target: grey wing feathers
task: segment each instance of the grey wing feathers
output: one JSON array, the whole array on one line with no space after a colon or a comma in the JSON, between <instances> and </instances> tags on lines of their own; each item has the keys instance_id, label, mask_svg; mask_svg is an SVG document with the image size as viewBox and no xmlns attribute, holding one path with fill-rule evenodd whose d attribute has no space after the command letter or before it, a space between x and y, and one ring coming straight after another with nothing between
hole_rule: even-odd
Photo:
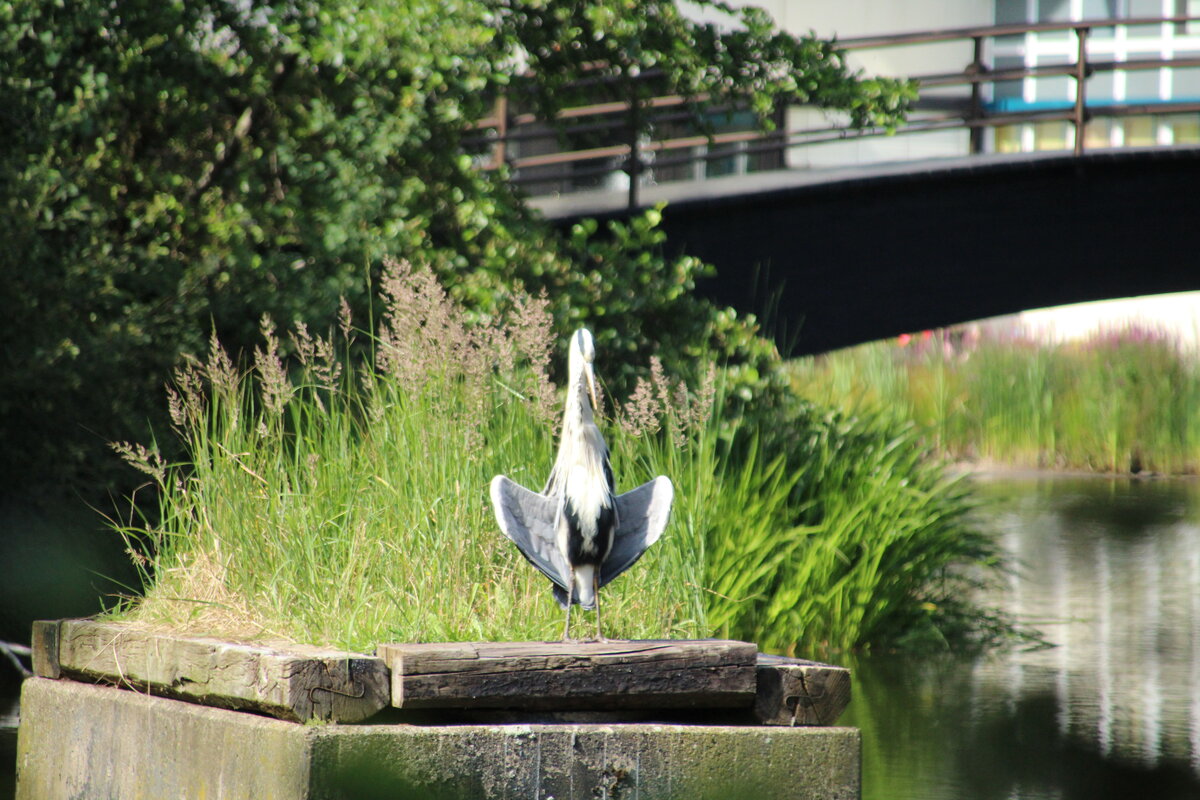
<instances>
[{"instance_id":1,"label":"grey wing feathers","mask_svg":"<svg viewBox=\"0 0 1200 800\"><path fill-rule=\"evenodd\" d=\"M600 585L603 586L621 574L638 560L647 548L659 539L667 524L673 499L673 487L671 481L663 475L645 484L616 497L618 525L613 546L606 560L601 566Z\"/></svg>"},{"instance_id":2,"label":"grey wing feathers","mask_svg":"<svg viewBox=\"0 0 1200 800\"><path fill-rule=\"evenodd\" d=\"M491 483L491 497L496 519L502 531L531 563L558 587L565 589L569 570L564 557L557 547L555 534L558 509L555 500L527 489L502 475L497 475Z\"/></svg>"}]
</instances>

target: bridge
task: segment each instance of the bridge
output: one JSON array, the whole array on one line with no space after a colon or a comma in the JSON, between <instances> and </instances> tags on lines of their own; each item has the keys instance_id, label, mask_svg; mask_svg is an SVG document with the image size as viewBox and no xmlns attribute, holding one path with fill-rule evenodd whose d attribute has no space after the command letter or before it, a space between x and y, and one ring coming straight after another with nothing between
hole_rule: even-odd
<instances>
[{"instance_id":1,"label":"bridge","mask_svg":"<svg viewBox=\"0 0 1200 800\"><path fill-rule=\"evenodd\" d=\"M814 115L780 110L780 128L769 134L745 126L690 133L679 126L683 97L566 111L568 121L614 132L610 144L569 151L544 146L551 127L529 120L507 120L500 140L514 181L531 191L531 204L564 226L581 217L617 219L662 202L669 248L715 263L719 274L698 289L721 303L763 315L779 341L796 353L814 353L883 337L1044 306L1200 288L1200 134L1182 145L1157 121L1200 120L1200 97L1117 98L1088 88L1098 76L1146 71L1162 76L1200 67L1200 36L1191 17L991 26L842 41L848 50L947 42L964 44L969 61L959 70L919 76L923 97L896 138L926 136L940 157L814 166L813 149L883 136L883 131L810 126ZM1157 26L1173 35L1174 50L1154 57L1115 59L1090 46L1098 29L1119 30ZM1029 48L1030 37L1050 34L1069 37L1073 60L1003 66L1005 47ZM1005 152L1033 127L1042 132L1059 125L1061 150ZM1149 146L1111 146L1133 127L1125 121L1147 119L1160 131ZM1031 101L1029 87L1047 79L1074 82L1056 101ZM629 120L662 114L664 123L636 129ZM738 118L739 109L718 109L725 120ZM646 130L667 132L648 139Z\"/></svg>"},{"instance_id":2,"label":"bridge","mask_svg":"<svg viewBox=\"0 0 1200 800\"><path fill-rule=\"evenodd\" d=\"M771 181L747 187L748 178L724 179L664 208L662 225L671 247L716 264L719 273L699 288L719 302L765 314L779 341L797 354L821 352L865 341L1030 309L1082 301L1200 289L1200 147L1101 151L1079 156L1049 153L1018 156L986 156L840 172L823 180Z\"/></svg>"}]
</instances>

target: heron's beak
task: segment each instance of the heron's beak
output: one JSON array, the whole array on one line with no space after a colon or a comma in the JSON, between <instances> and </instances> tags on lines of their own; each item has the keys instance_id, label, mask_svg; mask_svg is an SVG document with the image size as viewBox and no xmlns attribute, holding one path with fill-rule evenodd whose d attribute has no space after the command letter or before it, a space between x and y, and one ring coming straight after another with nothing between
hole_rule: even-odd
<instances>
[{"instance_id":1,"label":"heron's beak","mask_svg":"<svg viewBox=\"0 0 1200 800\"><path fill-rule=\"evenodd\" d=\"M591 363L585 363L584 370L587 386L588 393L593 411L598 409L597 395L594 376L594 371Z\"/></svg>"}]
</instances>

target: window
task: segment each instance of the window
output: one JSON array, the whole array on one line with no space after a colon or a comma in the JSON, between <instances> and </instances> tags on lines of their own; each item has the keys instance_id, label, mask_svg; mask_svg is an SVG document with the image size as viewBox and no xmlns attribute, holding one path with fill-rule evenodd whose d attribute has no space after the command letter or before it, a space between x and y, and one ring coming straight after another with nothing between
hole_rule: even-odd
<instances>
[{"instance_id":1,"label":"window","mask_svg":"<svg viewBox=\"0 0 1200 800\"><path fill-rule=\"evenodd\" d=\"M1183 114L1169 115L1162 117L1163 121L1171 126L1173 133L1173 141L1175 145L1200 143L1200 114L1190 113L1192 114Z\"/></svg>"},{"instance_id":2,"label":"window","mask_svg":"<svg viewBox=\"0 0 1200 800\"><path fill-rule=\"evenodd\" d=\"M1037 7L1037 22L1068 22L1072 20L1070 0L1038 0ZM1040 41L1065 41L1074 37L1072 32L1067 30L1041 32L1037 36Z\"/></svg>"},{"instance_id":3,"label":"window","mask_svg":"<svg viewBox=\"0 0 1200 800\"><path fill-rule=\"evenodd\" d=\"M1013 80L996 82L993 87L993 101L1002 109L1015 102L1020 102L1023 97L1023 80ZM999 70L1024 68L1024 58L1019 56L997 56L994 60L994 69Z\"/></svg>"},{"instance_id":4,"label":"window","mask_svg":"<svg viewBox=\"0 0 1200 800\"><path fill-rule=\"evenodd\" d=\"M1200 100L1200 67L1172 69L1172 99L1176 101L1193 101Z\"/></svg>"},{"instance_id":5,"label":"window","mask_svg":"<svg viewBox=\"0 0 1200 800\"><path fill-rule=\"evenodd\" d=\"M1112 19L1121 17L1124 3L1117 0L1083 0L1081 19L1086 20L1095 20ZM1115 30L1110 27L1101 27L1093 30L1090 35L1095 38L1101 40L1114 38Z\"/></svg>"},{"instance_id":6,"label":"window","mask_svg":"<svg viewBox=\"0 0 1200 800\"><path fill-rule=\"evenodd\" d=\"M1050 103L1058 105L1074 102L1075 96L1075 78L1070 76L1041 77L1034 81L1036 94L1034 99L1039 103ZM1074 57L1070 57L1054 55L1045 55L1038 59L1039 66L1061 65L1074 63Z\"/></svg>"},{"instance_id":7,"label":"window","mask_svg":"<svg viewBox=\"0 0 1200 800\"><path fill-rule=\"evenodd\" d=\"M994 142L995 151L999 153L1018 153L1022 151L1021 140L1021 131L1023 126L1010 125L1008 126L997 127L995 131Z\"/></svg>"},{"instance_id":8,"label":"window","mask_svg":"<svg viewBox=\"0 0 1200 800\"><path fill-rule=\"evenodd\" d=\"M1121 16L1121 3L1116 0L1083 0L1082 7L1082 19L1109 19Z\"/></svg>"},{"instance_id":9,"label":"window","mask_svg":"<svg viewBox=\"0 0 1200 800\"><path fill-rule=\"evenodd\" d=\"M1038 22L1062 22L1071 20L1071 3L1067 0L1038 0L1037 4Z\"/></svg>"},{"instance_id":10,"label":"window","mask_svg":"<svg viewBox=\"0 0 1200 800\"><path fill-rule=\"evenodd\" d=\"M1025 0L997 0L996 4L995 19L996 24L1002 25L1023 23L1027 21L1026 16L1026 5Z\"/></svg>"},{"instance_id":11,"label":"window","mask_svg":"<svg viewBox=\"0 0 1200 800\"><path fill-rule=\"evenodd\" d=\"M1034 124L1034 150L1062 150L1074 147L1074 136L1073 125L1066 122L1046 122Z\"/></svg>"},{"instance_id":12,"label":"window","mask_svg":"<svg viewBox=\"0 0 1200 800\"><path fill-rule=\"evenodd\" d=\"M1111 71L1096 72L1086 82L1086 98L1089 105L1096 104L1110 104L1114 99L1115 72Z\"/></svg>"},{"instance_id":13,"label":"window","mask_svg":"<svg viewBox=\"0 0 1200 800\"><path fill-rule=\"evenodd\" d=\"M1162 0L1128 0L1129 6L1129 11L1128 16L1132 18L1142 18L1159 17L1163 16L1163 4Z\"/></svg>"},{"instance_id":14,"label":"window","mask_svg":"<svg viewBox=\"0 0 1200 800\"><path fill-rule=\"evenodd\" d=\"M1110 147L1112 140L1113 120L1105 118L1090 120L1085 127L1085 148L1090 150Z\"/></svg>"},{"instance_id":15,"label":"window","mask_svg":"<svg viewBox=\"0 0 1200 800\"><path fill-rule=\"evenodd\" d=\"M1156 102L1159 98L1159 70L1152 69L1126 72L1126 87L1125 96L1126 102L1133 103Z\"/></svg>"},{"instance_id":16,"label":"window","mask_svg":"<svg viewBox=\"0 0 1200 800\"><path fill-rule=\"evenodd\" d=\"M1179 9L1177 13L1192 17L1200 17L1200 0L1178 0ZM1182 32L1188 34L1195 34L1200 33L1200 21L1186 23L1182 26L1183 30Z\"/></svg>"},{"instance_id":17,"label":"window","mask_svg":"<svg viewBox=\"0 0 1200 800\"><path fill-rule=\"evenodd\" d=\"M1154 18L1163 16L1163 5L1162 0L1129 0L1129 10L1126 16L1130 18ZM1139 37L1156 36L1159 32L1159 26L1132 26L1127 29L1127 35L1132 38Z\"/></svg>"},{"instance_id":18,"label":"window","mask_svg":"<svg viewBox=\"0 0 1200 800\"><path fill-rule=\"evenodd\" d=\"M1124 141L1126 146L1148 146L1157 144L1156 126L1152 117L1133 117L1123 120L1124 132Z\"/></svg>"}]
</instances>

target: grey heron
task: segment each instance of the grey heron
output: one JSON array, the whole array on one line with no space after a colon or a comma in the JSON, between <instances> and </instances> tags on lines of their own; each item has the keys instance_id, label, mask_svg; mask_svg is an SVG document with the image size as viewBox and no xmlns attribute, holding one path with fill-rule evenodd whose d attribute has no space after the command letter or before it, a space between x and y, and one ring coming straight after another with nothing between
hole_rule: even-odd
<instances>
[{"instance_id":1,"label":"grey heron","mask_svg":"<svg viewBox=\"0 0 1200 800\"><path fill-rule=\"evenodd\" d=\"M496 519L503 533L515 543L521 553L552 582L553 595L566 613L563 640L569 639L571 606L579 603L583 609L596 609L596 638L602 640L598 590L628 569L661 535L668 521L674 486L662 475L626 493L616 495L608 448L595 420L596 392L594 371L595 347L590 331L581 328L570 338L568 381L559 449L543 493L536 493L499 474L491 481L491 495Z\"/></svg>"}]
</instances>

